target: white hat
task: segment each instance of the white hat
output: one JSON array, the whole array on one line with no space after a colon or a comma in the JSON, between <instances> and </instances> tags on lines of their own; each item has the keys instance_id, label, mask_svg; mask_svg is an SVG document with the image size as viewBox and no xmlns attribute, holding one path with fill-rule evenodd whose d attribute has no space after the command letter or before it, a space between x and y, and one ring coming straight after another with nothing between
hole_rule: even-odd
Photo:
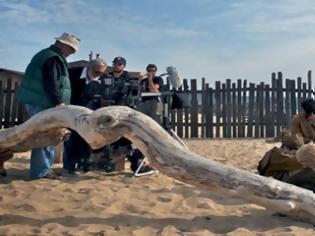
<instances>
[{"instance_id":1,"label":"white hat","mask_svg":"<svg viewBox=\"0 0 315 236\"><path fill-rule=\"evenodd\" d=\"M80 41L81 40L77 37L71 34L64 32L66 33L64 33L59 37L54 38L58 41L71 47L76 51L80 50L78 49Z\"/></svg>"}]
</instances>

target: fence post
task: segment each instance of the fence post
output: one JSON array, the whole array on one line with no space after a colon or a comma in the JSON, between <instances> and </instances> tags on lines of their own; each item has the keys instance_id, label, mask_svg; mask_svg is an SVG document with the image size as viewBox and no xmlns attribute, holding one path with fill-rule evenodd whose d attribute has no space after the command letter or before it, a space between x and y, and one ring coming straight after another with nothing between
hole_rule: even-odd
<instances>
[{"instance_id":1,"label":"fence post","mask_svg":"<svg viewBox=\"0 0 315 236\"><path fill-rule=\"evenodd\" d=\"M199 113L199 111L198 113L199 107L197 97L197 83L196 79L192 79L194 80L191 80L191 101L192 105L191 110L191 136L192 138L196 138L199 137L199 131L198 133L199 123L198 119Z\"/></svg>"}]
</instances>

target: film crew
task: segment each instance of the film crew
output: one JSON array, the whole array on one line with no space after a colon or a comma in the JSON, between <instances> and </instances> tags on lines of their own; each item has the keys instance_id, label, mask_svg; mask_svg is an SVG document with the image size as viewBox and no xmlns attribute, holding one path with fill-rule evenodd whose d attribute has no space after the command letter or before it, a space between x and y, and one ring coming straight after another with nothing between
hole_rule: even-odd
<instances>
[{"instance_id":1,"label":"film crew","mask_svg":"<svg viewBox=\"0 0 315 236\"><path fill-rule=\"evenodd\" d=\"M77 174L76 170L81 170L85 172L89 171L89 158L91 154L91 149L87 142L75 131L71 129L71 134L69 139L64 142L63 163L63 168L67 170L71 174ZM80 77L72 81L72 84L79 84L79 86L72 86L72 88L78 88L73 91L74 95L78 94L82 95L86 85L92 81L97 81L105 72L107 68L107 63L102 58L98 58L90 61L82 70ZM75 104L73 105L85 105L80 96L79 98L71 99Z\"/></svg>"},{"instance_id":2,"label":"film crew","mask_svg":"<svg viewBox=\"0 0 315 236\"><path fill-rule=\"evenodd\" d=\"M28 65L20 86L17 92L17 97L19 101L25 105L28 117L32 116L39 112L49 108L66 105L70 103L71 89L66 58L77 51L80 41L80 39L73 35L68 33L64 33L56 39L55 43L49 47L38 52L32 59L29 65ZM58 175L51 169L55 159L53 146L47 146L49 147L32 149L30 164L30 174L31 178L46 178L53 179L58 178Z\"/></svg>"},{"instance_id":3,"label":"film crew","mask_svg":"<svg viewBox=\"0 0 315 236\"><path fill-rule=\"evenodd\" d=\"M138 83L134 85L127 72L124 69L126 65L126 60L122 57L116 57L113 61L113 71L108 74L104 74L97 80L93 80L86 86L82 96L83 105L94 110L102 107L114 105L123 105L135 108L137 97L140 99L141 92L140 94L141 87ZM132 149L131 143L127 138L122 138L110 145L108 145L99 150L94 151L97 152L101 152L105 154L104 158L100 158L99 167L101 166L107 171L112 171L113 167L108 164L108 155L122 156L120 155L128 156ZM133 171L137 170L140 162L137 157L131 160L131 170ZM143 166L140 172L144 172L149 169L147 166Z\"/></svg>"}]
</instances>

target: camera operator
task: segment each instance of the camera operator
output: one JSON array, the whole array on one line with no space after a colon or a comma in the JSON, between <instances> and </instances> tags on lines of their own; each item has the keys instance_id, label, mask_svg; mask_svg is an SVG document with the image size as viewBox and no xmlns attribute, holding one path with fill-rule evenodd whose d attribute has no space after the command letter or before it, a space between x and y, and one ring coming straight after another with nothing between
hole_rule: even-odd
<instances>
[{"instance_id":1,"label":"camera operator","mask_svg":"<svg viewBox=\"0 0 315 236\"><path fill-rule=\"evenodd\" d=\"M126 71L124 70L126 66L126 59L122 57L115 57L113 61L113 71L108 74L112 76L117 80L124 81L128 81L130 79L129 76L128 71Z\"/></svg>"},{"instance_id":2,"label":"camera operator","mask_svg":"<svg viewBox=\"0 0 315 236\"><path fill-rule=\"evenodd\" d=\"M91 149L87 142L75 131L71 129L71 134L69 139L64 143L63 164L63 168L67 170L71 174L77 174L76 169L80 169L86 172L89 170L89 158L91 154ZM90 61L81 71L81 76L74 78L73 84L74 91L72 99L72 104L77 105L86 105L80 96L86 88L91 81L97 81L101 75L105 72L107 67L107 63L102 58L98 58Z\"/></svg>"}]
</instances>

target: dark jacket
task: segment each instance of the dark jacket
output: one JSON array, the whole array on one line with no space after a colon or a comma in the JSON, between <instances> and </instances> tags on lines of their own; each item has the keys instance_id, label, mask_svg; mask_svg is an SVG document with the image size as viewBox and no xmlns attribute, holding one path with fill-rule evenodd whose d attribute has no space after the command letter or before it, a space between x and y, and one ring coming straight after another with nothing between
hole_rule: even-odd
<instances>
[{"instance_id":1,"label":"dark jacket","mask_svg":"<svg viewBox=\"0 0 315 236\"><path fill-rule=\"evenodd\" d=\"M40 106L46 108L53 107L59 103L63 102L66 104L70 104L71 89L68 71L67 64L66 60L59 48L52 44L50 47L42 50L35 55L32 59L30 63L27 68L20 86L17 92L17 99L21 102L25 104L30 104ZM56 81L44 81L50 79L49 76L56 77ZM46 87L48 83L50 87Z\"/></svg>"}]
</instances>

